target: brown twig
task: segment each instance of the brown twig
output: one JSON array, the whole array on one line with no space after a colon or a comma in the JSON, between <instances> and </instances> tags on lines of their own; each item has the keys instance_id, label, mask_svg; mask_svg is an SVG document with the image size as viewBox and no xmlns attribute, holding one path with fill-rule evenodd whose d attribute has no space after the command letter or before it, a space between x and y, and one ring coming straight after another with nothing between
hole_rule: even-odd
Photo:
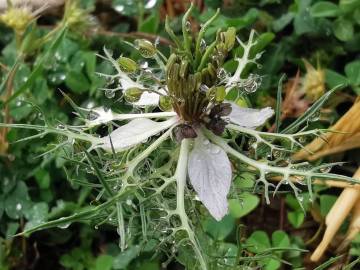
<instances>
[{"instance_id":1,"label":"brown twig","mask_svg":"<svg viewBox=\"0 0 360 270\"><path fill-rule=\"evenodd\" d=\"M4 64L0 62L0 68L4 69L5 71L9 71L9 67Z\"/></svg>"}]
</instances>

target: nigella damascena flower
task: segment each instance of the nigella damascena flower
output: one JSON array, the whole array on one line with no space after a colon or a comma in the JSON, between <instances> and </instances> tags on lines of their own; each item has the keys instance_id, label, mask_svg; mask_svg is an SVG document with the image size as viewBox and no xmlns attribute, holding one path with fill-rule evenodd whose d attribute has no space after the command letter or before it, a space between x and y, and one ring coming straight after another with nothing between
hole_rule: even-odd
<instances>
[{"instance_id":1,"label":"nigella damascena flower","mask_svg":"<svg viewBox=\"0 0 360 270\"><path fill-rule=\"evenodd\" d=\"M93 117L87 120L87 127L116 120L130 120L127 124L120 126L108 135L92 141L92 147L117 152L123 151L142 143L151 137L164 132L171 132L176 142L181 143L185 140L191 140L191 149L189 153L187 164L187 174L191 184L203 204L216 220L221 220L228 210L227 198L230 188L232 177L231 163L224 149L211 141L206 134L207 130L220 137L229 123L248 129L253 129L262 125L273 115L274 111L270 108L258 109L244 108L231 101L225 99L226 94L232 89L246 84L248 78L241 78L242 72L247 63L254 62L256 59L249 59L249 52L251 47L257 43L253 40L255 31L251 32L249 41L245 44L239 41L240 45L244 47L244 55L237 59L239 65L233 76L222 77L218 76L222 69L222 65L232 47L235 33L232 28L220 33L212 55L219 56L209 58L199 57L199 65L193 65L196 60L196 55L192 58L182 54L174 53L166 60L149 41L141 41L142 46L135 46L147 58L152 57L158 62L161 72L135 62L122 56L116 59L110 51L104 48L105 56L100 56L111 63L115 71L114 75L98 74L112 81L116 81L118 86L114 88L103 88L104 91L120 91L127 101L136 107L158 106L162 109L166 107L167 111L138 114L116 114L111 111L98 108L91 111ZM163 121L155 121L151 119L166 119ZM141 80L146 74L147 80ZM162 106L163 101L169 106ZM144 52L148 49L149 53Z\"/></svg>"}]
</instances>

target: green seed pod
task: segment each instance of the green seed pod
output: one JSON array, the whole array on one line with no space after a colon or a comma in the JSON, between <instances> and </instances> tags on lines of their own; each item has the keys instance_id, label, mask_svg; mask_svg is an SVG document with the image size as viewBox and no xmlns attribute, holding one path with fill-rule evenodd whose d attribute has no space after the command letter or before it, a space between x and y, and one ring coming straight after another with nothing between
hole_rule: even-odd
<instances>
[{"instance_id":1,"label":"green seed pod","mask_svg":"<svg viewBox=\"0 0 360 270\"><path fill-rule=\"evenodd\" d=\"M163 111L170 111L172 108L172 101L170 97L168 96L160 96L159 103L159 108Z\"/></svg>"},{"instance_id":2,"label":"green seed pod","mask_svg":"<svg viewBox=\"0 0 360 270\"><path fill-rule=\"evenodd\" d=\"M155 46L149 41L145 39L136 39L134 43L136 48L137 48L142 56L146 58L151 58L156 54L157 50Z\"/></svg>"},{"instance_id":3,"label":"green seed pod","mask_svg":"<svg viewBox=\"0 0 360 270\"><path fill-rule=\"evenodd\" d=\"M121 56L117 61L119 65L121 70L126 73L131 73L135 72L138 68L138 67L137 63L133 60L129 58Z\"/></svg>"},{"instance_id":4,"label":"green seed pod","mask_svg":"<svg viewBox=\"0 0 360 270\"><path fill-rule=\"evenodd\" d=\"M125 91L124 97L127 102L131 102L130 103L139 101L140 98L143 92L143 90L139 88L135 87L131 88L130 88Z\"/></svg>"}]
</instances>

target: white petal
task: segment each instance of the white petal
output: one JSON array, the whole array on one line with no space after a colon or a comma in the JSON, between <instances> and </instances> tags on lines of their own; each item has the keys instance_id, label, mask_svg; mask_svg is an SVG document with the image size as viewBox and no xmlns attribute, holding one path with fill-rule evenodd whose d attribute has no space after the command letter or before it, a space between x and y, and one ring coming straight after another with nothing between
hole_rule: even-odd
<instances>
[{"instance_id":1,"label":"white petal","mask_svg":"<svg viewBox=\"0 0 360 270\"><path fill-rule=\"evenodd\" d=\"M231 103L232 107L232 111L229 116L230 117L230 121L234 123L243 127L251 128L255 128L264 124L267 120L268 119L273 116L274 112L272 108L268 107L261 109L243 108L234 103Z\"/></svg>"},{"instance_id":2,"label":"white petal","mask_svg":"<svg viewBox=\"0 0 360 270\"><path fill-rule=\"evenodd\" d=\"M101 138L101 144L99 144L95 147L101 148L107 151L112 151L111 142L113 146L116 153L117 152L128 149L128 148L147 140L148 138L164 130L169 128L173 125L179 120L175 117L163 122L156 122L146 118L141 118L135 119L124 125L116 129L107 136Z\"/></svg>"},{"instance_id":3,"label":"white petal","mask_svg":"<svg viewBox=\"0 0 360 270\"><path fill-rule=\"evenodd\" d=\"M191 183L197 193L199 198L204 205L215 219L219 221L227 214L228 210L227 196L230 188L232 176L231 165L229 160L225 151L218 146L199 136L195 140L194 147L190 154L188 164L188 172Z\"/></svg>"},{"instance_id":4,"label":"white petal","mask_svg":"<svg viewBox=\"0 0 360 270\"><path fill-rule=\"evenodd\" d=\"M143 85L140 84L135 82L127 76L125 78L125 76L123 77L119 80L121 85L121 86L124 90L125 92L127 89L134 88L140 88L140 89L144 88Z\"/></svg>"},{"instance_id":5,"label":"white petal","mask_svg":"<svg viewBox=\"0 0 360 270\"><path fill-rule=\"evenodd\" d=\"M144 91L141 96L140 99L136 102L131 103L136 106L149 106L153 105L156 106L160 103L159 102L160 95L156 93L152 92Z\"/></svg>"}]
</instances>

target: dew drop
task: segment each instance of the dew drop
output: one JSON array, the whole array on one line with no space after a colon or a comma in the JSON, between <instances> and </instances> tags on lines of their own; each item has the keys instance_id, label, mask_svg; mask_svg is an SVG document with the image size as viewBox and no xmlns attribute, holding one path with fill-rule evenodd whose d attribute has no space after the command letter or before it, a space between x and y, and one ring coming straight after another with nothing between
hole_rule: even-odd
<instances>
[{"instance_id":1,"label":"dew drop","mask_svg":"<svg viewBox=\"0 0 360 270\"><path fill-rule=\"evenodd\" d=\"M219 147L215 145L210 149L212 150L210 150L212 154L218 154L220 151L220 147Z\"/></svg>"},{"instance_id":2,"label":"dew drop","mask_svg":"<svg viewBox=\"0 0 360 270\"><path fill-rule=\"evenodd\" d=\"M202 54L205 50L207 45L206 46L206 41L203 39L201 39L200 44L200 51Z\"/></svg>"},{"instance_id":3,"label":"dew drop","mask_svg":"<svg viewBox=\"0 0 360 270\"><path fill-rule=\"evenodd\" d=\"M319 120L321 115L320 111L317 111L313 114L312 115L309 119L309 121L314 122L315 122Z\"/></svg>"},{"instance_id":4,"label":"dew drop","mask_svg":"<svg viewBox=\"0 0 360 270\"><path fill-rule=\"evenodd\" d=\"M326 173L330 172L331 168L331 166L328 166L320 168L320 172L325 173Z\"/></svg>"},{"instance_id":5,"label":"dew drop","mask_svg":"<svg viewBox=\"0 0 360 270\"><path fill-rule=\"evenodd\" d=\"M17 203L16 206L16 210L19 211L22 209L22 205L19 203Z\"/></svg>"},{"instance_id":6,"label":"dew drop","mask_svg":"<svg viewBox=\"0 0 360 270\"><path fill-rule=\"evenodd\" d=\"M210 144L209 140L205 139L204 141L203 139L203 145L205 145L205 146Z\"/></svg>"},{"instance_id":7,"label":"dew drop","mask_svg":"<svg viewBox=\"0 0 360 270\"><path fill-rule=\"evenodd\" d=\"M64 130L66 128L65 125L61 124L58 124L57 126L57 130L58 129Z\"/></svg>"},{"instance_id":8,"label":"dew drop","mask_svg":"<svg viewBox=\"0 0 360 270\"><path fill-rule=\"evenodd\" d=\"M122 5L116 5L114 8L116 11L120 13L124 10L124 6Z\"/></svg>"},{"instance_id":9,"label":"dew drop","mask_svg":"<svg viewBox=\"0 0 360 270\"><path fill-rule=\"evenodd\" d=\"M187 21L185 25L187 31L190 32L191 30L191 25L190 21Z\"/></svg>"},{"instance_id":10,"label":"dew drop","mask_svg":"<svg viewBox=\"0 0 360 270\"><path fill-rule=\"evenodd\" d=\"M105 96L110 99L115 97L115 91L111 90L106 90L105 92Z\"/></svg>"},{"instance_id":11,"label":"dew drop","mask_svg":"<svg viewBox=\"0 0 360 270\"><path fill-rule=\"evenodd\" d=\"M220 80L224 80L227 76L227 73L224 68L220 68L217 73L217 75Z\"/></svg>"},{"instance_id":12,"label":"dew drop","mask_svg":"<svg viewBox=\"0 0 360 270\"><path fill-rule=\"evenodd\" d=\"M99 114L93 111L90 111L87 116L88 120L92 121L96 120L99 116Z\"/></svg>"},{"instance_id":13,"label":"dew drop","mask_svg":"<svg viewBox=\"0 0 360 270\"><path fill-rule=\"evenodd\" d=\"M146 3L145 8L148 9L152 9L154 6L155 8L155 6L157 2L157 0L150 0Z\"/></svg>"},{"instance_id":14,"label":"dew drop","mask_svg":"<svg viewBox=\"0 0 360 270\"><path fill-rule=\"evenodd\" d=\"M65 223L57 226L58 228L63 229L67 229L70 225L72 223L69 222L67 223Z\"/></svg>"}]
</instances>

